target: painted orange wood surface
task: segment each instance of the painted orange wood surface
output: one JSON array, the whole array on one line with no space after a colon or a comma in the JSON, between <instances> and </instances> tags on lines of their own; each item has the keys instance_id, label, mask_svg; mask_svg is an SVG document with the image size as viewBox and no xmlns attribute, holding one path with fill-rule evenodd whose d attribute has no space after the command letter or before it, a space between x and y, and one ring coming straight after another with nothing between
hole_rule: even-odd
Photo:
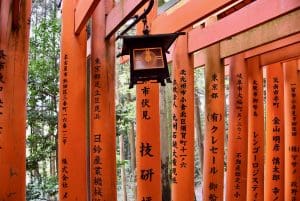
<instances>
[{"instance_id":1,"label":"painted orange wood surface","mask_svg":"<svg viewBox=\"0 0 300 201\"><path fill-rule=\"evenodd\" d=\"M14 29L18 29L20 25L19 23L20 13L21 15L20 11L21 12L20 8L21 10L20 5L20 0L13 0L12 15L12 28Z\"/></svg>"},{"instance_id":2,"label":"painted orange wood surface","mask_svg":"<svg viewBox=\"0 0 300 201\"><path fill-rule=\"evenodd\" d=\"M272 50L268 51L267 50L265 54L260 55L262 65L268 65L274 63L280 62L284 60L289 60L295 57L299 56L300 50L300 36L299 39L298 43L293 44L285 46L281 47L283 48L278 48L278 46Z\"/></svg>"},{"instance_id":3,"label":"painted orange wood surface","mask_svg":"<svg viewBox=\"0 0 300 201\"><path fill-rule=\"evenodd\" d=\"M268 52L271 51L275 52L277 48L284 48L294 44L298 42L299 45L300 37L300 33L297 34L291 35L291 36L280 39L261 46L251 49L245 52L245 58L249 58L254 56L258 56L260 55ZM263 65L267 65L278 62L281 60L285 60L287 58L280 58L280 60L274 61L267 61L271 63L263 62ZM287 52L291 54L299 53L300 51L296 49L295 48L296 52L290 51ZM280 56L280 54L276 54L274 59L279 56ZM281 53L282 54L284 52L279 51L279 53ZM298 56L297 54L296 56L292 56L294 57Z\"/></svg>"},{"instance_id":4,"label":"painted orange wood surface","mask_svg":"<svg viewBox=\"0 0 300 201\"><path fill-rule=\"evenodd\" d=\"M92 17L92 33L91 38L92 42L91 47L91 79L90 83L91 95L91 114L90 119L91 123L90 142L90 181L91 193L90 191L91 200L108 200L112 201L116 200L116 143L115 138L116 134L115 113L115 65L114 63L115 57L114 53L115 49L115 42L113 37L109 40L105 40L105 13L107 13L106 8L108 9L112 1L101 0Z\"/></svg>"},{"instance_id":5,"label":"painted orange wood surface","mask_svg":"<svg viewBox=\"0 0 300 201\"><path fill-rule=\"evenodd\" d=\"M100 1L101 0L77 0L76 8L75 8L74 29L76 34L79 34L83 29L86 25L88 21L92 15L97 6Z\"/></svg>"},{"instance_id":6,"label":"painted orange wood surface","mask_svg":"<svg viewBox=\"0 0 300 201\"><path fill-rule=\"evenodd\" d=\"M220 20L213 25L204 29L199 27L192 30L189 34L189 52L194 52L198 50L220 41L251 28L275 18L296 9L300 7L300 1L294 0L288 0L284 1L284 3L280 0L275 0L271 1L267 0L259 0L261 1L256 1L224 18ZM279 26L277 31L289 27L284 24L281 26ZM252 20L248 20L250 15Z\"/></svg>"},{"instance_id":7,"label":"painted orange wood surface","mask_svg":"<svg viewBox=\"0 0 300 201\"><path fill-rule=\"evenodd\" d=\"M28 58L29 40L29 34L31 6L31 0L22 1L21 4L18 23L20 24L19 29L12 29L12 0L7 0L5 1L1 1L0 18L0 200L11 201L25 201L26 191L26 171L25 144L26 122L26 101Z\"/></svg>"},{"instance_id":8,"label":"painted orange wood surface","mask_svg":"<svg viewBox=\"0 0 300 201\"><path fill-rule=\"evenodd\" d=\"M230 63L230 72L229 95L230 93L229 102L229 123L228 146L227 163L226 196L226 200L231 201L238 200L242 201L246 200L246 189L247 167L247 152L248 130L248 123L247 119L248 111L248 96L247 73L246 64L244 60L244 56L241 54L233 57Z\"/></svg>"},{"instance_id":9,"label":"painted orange wood surface","mask_svg":"<svg viewBox=\"0 0 300 201\"><path fill-rule=\"evenodd\" d=\"M300 122L299 124L300 120L300 94L299 90L300 86L300 58L298 58L298 63L297 80L297 88L298 90L296 95L297 99L296 114L297 112L297 137L299 137L300 127ZM297 182L297 187L299 188L300 181L300 177L298 175ZM298 155L299 155L300 150L300 146L298 146L297 152L298 150ZM298 194L297 196L299 197L299 189L297 193ZM300 162L297 163L298 167ZM298 160L298 161L300 160L298 156ZM296 173L299 174L299 173L300 172ZM299 139L298 142L299 144Z\"/></svg>"},{"instance_id":10,"label":"painted orange wood surface","mask_svg":"<svg viewBox=\"0 0 300 201\"><path fill-rule=\"evenodd\" d=\"M159 100L159 85L156 83L148 83L146 84L140 84L136 85L136 92L137 96L136 103L136 118L137 116L136 124L137 128L136 129L137 134L136 141L136 158L137 162L136 166L137 184L137 200L140 201L144 200L146 201L151 200L160 201L162 196L161 195L161 171L160 148L160 127Z\"/></svg>"},{"instance_id":11,"label":"painted orange wood surface","mask_svg":"<svg viewBox=\"0 0 300 201\"><path fill-rule=\"evenodd\" d=\"M59 122L59 141L58 145L59 151L58 159L59 167L59 200L66 200L71 201L78 200L82 201L86 200L88 195L87 188L87 136L86 117L87 113L86 104L87 104L86 97L86 31L82 31L79 36L75 36L74 31L74 11L77 0L70 0L68 1L63 1L62 8L61 56L60 73L60 81Z\"/></svg>"},{"instance_id":12,"label":"painted orange wood surface","mask_svg":"<svg viewBox=\"0 0 300 201\"><path fill-rule=\"evenodd\" d=\"M247 59L248 79L248 128L248 156L247 179L247 200L256 201L260 201L264 199L264 121L263 84L263 72L259 62L259 56Z\"/></svg>"},{"instance_id":13,"label":"painted orange wood surface","mask_svg":"<svg viewBox=\"0 0 300 201\"><path fill-rule=\"evenodd\" d=\"M299 90L299 86L297 84L297 70L298 72L297 60L291 60L283 64L284 72L284 117L285 115L284 124L285 160L285 164L284 168L285 174L284 176L285 180L284 189L285 192L284 196L284 200L300 200L300 163L300 130L297 129L297 116L299 116L297 111L297 107L300 107L297 103L297 98L300 94Z\"/></svg>"},{"instance_id":14,"label":"painted orange wood surface","mask_svg":"<svg viewBox=\"0 0 300 201\"><path fill-rule=\"evenodd\" d=\"M172 138L172 201L194 201L194 70L191 58L189 56L187 50L187 35L183 36L179 36L175 44L173 63L173 92L172 123L173 127Z\"/></svg>"},{"instance_id":15,"label":"painted orange wood surface","mask_svg":"<svg viewBox=\"0 0 300 201\"><path fill-rule=\"evenodd\" d=\"M180 7L175 10L171 12L166 12L161 14L156 18L154 20L152 25L152 29L155 30L155 33L167 33L179 31L185 28L190 26L194 23L203 19L211 14L217 10L221 9L225 7L231 3L235 2L237 0L213 0L215 1L207 0L189 0Z\"/></svg>"},{"instance_id":16,"label":"painted orange wood surface","mask_svg":"<svg viewBox=\"0 0 300 201\"><path fill-rule=\"evenodd\" d=\"M106 37L110 37L113 34L136 13L140 8L144 6L144 4L148 2L148 0L127 0L125 1L121 1L108 13L106 23Z\"/></svg>"},{"instance_id":17,"label":"painted orange wood surface","mask_svg":"<svg viewBox=\"0 0 300 201\"><path fill-rule=\"evenodd\" d=\"M300 133L300 122L299 124L300 120L300 94L299 90L300 86L300 58L298 58L298 63L297 84L298 90L296 95L297 97L297 109L296 107L297 111L296 109L297 115L297 131L299 131ZM297 185L300 184L300 177L298 177L297 180ZM297 149L299 150L298 153L300 152L300 147ZM297 135L299 134L298 132ZM299 194L299 191L298 192Z\"/></svg>"},{"instance_id":18,"label":"painted orange wood surface","mask_svg":"<svg viewBox=\"0 0 300 201\"><path fill-rule=\"evenodd\" d=\"M283 72L282 67L280 63L278 63L267 66L267 77L266 120L266 129L265 158L265 179L264 183L265 185L265 189L264 200L267 201L280 200L284 200L284 95Z\"/></svg>"},{"instance_id":19,"label":"painted orange wood surface","mask_svg":"<svg viewBox=\"0 0 300 201\"><path fill-rule=\"evenodd\" d=\"M159 83L149 83L137 84L136 87L136 163L137 197L137 201L162 201L161 171L160 125L159 93ZM153 8L147 18L148 22L151 23L152 19L156 16L157 8L157 1L155 1ZM143 24L139 23L137 26L137 34L140 35L143 29Z\"/></svg>"},{"instance_id":20,"label":"painted orange wood surface","mask_svg":"<svg viewBox=\"0 0 300 201\"><path fill-rule=\"evenodd\" d=\"M224 109L225 109L224 100L224 66L220 58L220 44L216 44L207 48L204 53L205 69L206 91L205 109L206 113L205 114L206 128L204 144L204 149L203 190L203 194L204 200L216 200L223 201L224 172L224 121L225 114Z\"/></svg>"}]
</instances>

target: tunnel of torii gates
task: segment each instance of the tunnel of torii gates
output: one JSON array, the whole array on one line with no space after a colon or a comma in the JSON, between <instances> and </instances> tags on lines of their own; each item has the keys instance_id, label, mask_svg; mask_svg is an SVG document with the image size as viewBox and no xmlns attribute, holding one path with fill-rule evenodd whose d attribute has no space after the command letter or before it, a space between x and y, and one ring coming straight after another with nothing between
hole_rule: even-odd
<instances>
[{"instance_id":1,"label":"tunnel of torii gates","mask_svg":"<svg viewBox=\"0 0 300 201\"><path fill-rule=\"evenodd\" d=\"M155 6L148 17L152 33L168 33L183 31L187 34L179 37L172 46L168 59L172 64L173 97L172 112L172 155L171 188L173 201L194 201L194 68L205 67L206 92L205 117L203 199L211 201L217 200L286 201L300 200L300 31L300 0L239 0L201 0L178 1L172 0L161 7ZM113 0L63 0L62 5L62 25L60 70L59 137L58 175L59 181L59 200L82 201L86 200L99 201L116 201L116 180L115 67L115 33L125 22L141 10L149 0L126 0L114 5ZM31 0L0 0L1 17L0 60L0 201L22 201L26 198L25 165L26 96ZM160 150L165 147L160 140L159 83L145 83L136 86L137 99L136 104L136 150L137 201L162 201ZM224 76L229 76L229 116L228 157L224 171ZM88 41L85 29L88 19L92 20L92 34ZM263 101L264 78L266 82L266 108ZM86 68L88 56L91 60L90 71ZM143 100L147 100L149 107L142 104Z\"/></svg>"}]
</instances>

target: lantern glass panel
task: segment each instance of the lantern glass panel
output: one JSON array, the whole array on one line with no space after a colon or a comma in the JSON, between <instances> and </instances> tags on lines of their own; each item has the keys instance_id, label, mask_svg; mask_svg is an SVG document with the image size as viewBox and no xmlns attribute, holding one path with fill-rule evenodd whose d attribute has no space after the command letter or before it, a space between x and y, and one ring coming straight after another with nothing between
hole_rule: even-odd
<instances>
[{"instance_id":1,"label":"lantern glass panel","mask_svg":"<svg viewBox=\"0 0 300 201\"><path fill-rule=\"evenodd\" d=\"M145 48L133 49L133 62L134 60L133 69L136 70L157 69L164 68L164 64L162 52L162 48L160 47L156 47L152 48Z\"/></svg>"}]
</instances>

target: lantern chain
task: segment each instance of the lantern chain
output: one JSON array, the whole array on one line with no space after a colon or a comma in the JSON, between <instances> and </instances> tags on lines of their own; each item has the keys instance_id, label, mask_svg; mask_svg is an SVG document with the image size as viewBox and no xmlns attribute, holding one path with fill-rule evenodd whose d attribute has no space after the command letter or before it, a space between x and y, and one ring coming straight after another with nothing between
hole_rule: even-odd
<instances>
[{"instance_id":1,"label":"lantern chain","mask_svg":"<svg viewBox=\"0 0 300 201\"><path fill-rule=\"evenodd\" d=\"M149 0L149 2L148 6L141 15L138 15L134 16L135 20L124 30L116 37L116 41L118 39L128 32L128 30L129 30L141 20L144 22L144 28L143 33L146 35L148 35L150 31L149 27L147 23L147 19L146 18L147 16L150 12L153 7L154 3L154 0Z\"/></svg>"},{"instance_id":2,"label":"lantern chain","mask_svg":"<svg viewBox=\"0 0 300 201\"><path fill-rule=\"evenodd\" d=\"M144 17L142 21L144 25L143 32L144 35L149 35L150 31L150 29L148 23L146 15L145 18Z\"/></svg>"}]
</instances>

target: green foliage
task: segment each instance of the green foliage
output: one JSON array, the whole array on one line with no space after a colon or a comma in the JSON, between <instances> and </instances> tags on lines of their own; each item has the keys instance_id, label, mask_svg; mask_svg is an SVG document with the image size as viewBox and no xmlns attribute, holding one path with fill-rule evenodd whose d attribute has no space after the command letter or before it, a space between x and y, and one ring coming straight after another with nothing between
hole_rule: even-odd
<instances>
[{"instance_id":1,"label":"green foliage","mask_svg":"<svg viewBox=\"0 0 300 201\"><path fill-rule=\"evenodd\" d=\"M35 201L46 200L48 201L49 199L49 198L53 197L55 199L56 196L58 191L57 192L58 186L57 181L57 177L53 176L55 177L49 176L51 177L46 177L44 181L42 182L33 181L29 183L28 183L27 187L26 196L28 201L31 200Z\"/></svg>"},{"instance_id":2,"label":"green foliage","mask_svg":"<svg viewBox=\"0 0 300 201\"><path fill-rule=\"evenodd\" d=\"M128 85L129 79L129 65L127 64L119 64L118 67L118 100L116 108L117 134L118 135L125 134L126 136L131 128L131 123L135 121L135 91L134 89L130 89L128 88L129 84Z\"/></svg>"},{"instance_id":3,"label":"green foliage","mask_svg":"<svg viewBox=\"0 0 300 201\"><path fill-rule=\"evenodd\" d=\"M129 188L127 189L128 197L135 197L132 189L134 185L134 168L130 165L132 165L132 161L135 156L130 150L130 143L129 134L134 132L133 127L135 120L135 110L136 104L135 89L129 89L129 63L123 64L116 64L117 72L117 86L116 117L117 137L122 135L124 144L124 149L122 154L125 158L121 161L120 155L120 151L121 151L119 146L117 146L117 160L118 190L119 188L118 196L120 196L122 187L121 173L121 169L126 170L126 183ZM116 139L120 140L121 136Z\"/></svg>"},{"instance_id":4,"label":"green foliage","mask_svg":"<svg viewBox=\"0 0 300 201\"><path fill-rule=\"evenodd\" d=\"M117 169L119 170L121 166L124 166L129 164L129 161L127 160L120 160L120 158L118 154L117 157Z\"/></svg>"},{"instance_id":5,"label":"green foliage","mask_svg":"<svg viewBox=\"0 0 300 201\"><path fill-rule=\"evenodd\" d=\"M116 118L117 124L117 136L121 135L122 134L127 134L128 132L131 128L131 122L133 122L134 118L134 107L132 102L130 102L126 104L118 104L116 108L117 120Z\"/></svg>"},{"instance_id":6,"label":"green foliage","mask_svg":"<svg viewBox=\"0 0 300 201\"><path fill-rule=\"evenodd\" d=\"M28 75L27 121L27 153L26 165L28 178L27 185L27 200L56 200L57 191L57 176L56 151L57 140L58 92L59 54L60 24L59 20L56 16L56 2L51 0L45 1L34 1L33 6L32 21L30 41L30 57Z\"/></svg>"}]
</instances>

